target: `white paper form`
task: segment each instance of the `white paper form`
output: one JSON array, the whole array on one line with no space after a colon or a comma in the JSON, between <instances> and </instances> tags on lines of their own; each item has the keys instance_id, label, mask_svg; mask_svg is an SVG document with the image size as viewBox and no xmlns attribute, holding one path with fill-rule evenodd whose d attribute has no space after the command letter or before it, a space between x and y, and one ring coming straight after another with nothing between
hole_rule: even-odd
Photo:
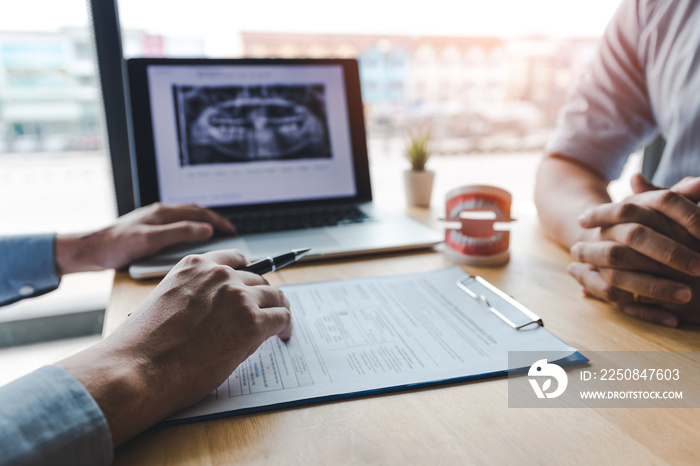
<instances>
[{"instance_id":1,"label":"white paper form","mask_svg":"<svg viewBox=\"0 0 700 466\"><path fill-rule=\"evenodd\" d=\"M294 327L291 339L286 344L276 337L268 340L229 376L225 382L201 402L169 419L174 420L268 407L381 390L487 374L508 370L508 351L555 351L573 354L575 349L565 344L542 327L534 325L522 330L514 329L457 286L456 282L468 276L456 266L432 272L316 283L281 287L291 303ZM503 309L504 302L496 304L501 312L519 313L517 309Z\"/></svg>"}]
</instances>

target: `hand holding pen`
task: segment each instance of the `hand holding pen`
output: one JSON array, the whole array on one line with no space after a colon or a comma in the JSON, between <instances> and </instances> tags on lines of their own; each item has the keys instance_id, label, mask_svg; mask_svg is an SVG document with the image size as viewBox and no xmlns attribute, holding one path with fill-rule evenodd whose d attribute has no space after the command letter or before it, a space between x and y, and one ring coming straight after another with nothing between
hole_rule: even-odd
<instances>
[{"instance_id":1,"label":"hand holding pen","mask_svg":"<svg viewBox=\"0 0 700 466\"><path fill-rule=\"evenodd\" d=\"M311 250L308 248L303 248L301 249L295 249L289 252L273 257L266 257L250 263L243 267L236 269L237 270L249 272L261 275L277 270L298 260ZM132 312L127 315L131 316Z\"/></svg>"}]
</instances>

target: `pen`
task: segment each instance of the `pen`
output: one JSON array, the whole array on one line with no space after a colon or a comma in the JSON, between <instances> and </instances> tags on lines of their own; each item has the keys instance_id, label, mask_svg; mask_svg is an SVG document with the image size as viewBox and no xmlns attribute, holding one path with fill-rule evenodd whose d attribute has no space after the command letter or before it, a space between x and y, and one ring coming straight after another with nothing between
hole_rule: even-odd
<instances>
[{"instance_id":1,"label":"pen","mask_svg":"<svg viewBox=\"0 0 700 466\"><path fill-rule=\"evenodd\" d=\"M300 249L295 249L290 252L273 257L266 257L253 262L237 270L255 273L256 274L261 275L272 272L296 261L310 251L310 248L304 248Z\"/></svg>"},{"instance_id":2,"label":"pen","mask_svg":"<svg viewBox=\"0 0 700 466\"><path fill-rule=\"evenodd\" d=\"M243 267L235 270L245 271L261 275L277 270L298 260L311 250L309 248L303 248L299 249L295 249L289 252L273 257L269 256L250 263ZM126 315L131 316L131 312Z\"/></svg>"}]
</instances>

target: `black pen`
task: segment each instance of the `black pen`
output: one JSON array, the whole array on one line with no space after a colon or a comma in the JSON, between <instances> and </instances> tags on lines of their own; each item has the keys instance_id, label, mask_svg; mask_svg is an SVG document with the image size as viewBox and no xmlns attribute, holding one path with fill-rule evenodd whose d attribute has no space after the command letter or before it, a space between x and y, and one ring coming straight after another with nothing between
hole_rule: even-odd
<instances>
[{"instance_id":1,"label":"black pen","mask_svg":"<svg viewBox=\"0 0 700 466\"><path fill-rule=\"evenodd\" d=\"M295 249L290 252L273 257L266 257L253 262L237 270L251 272L260 275L266 274L272 272L296 261L310 251L310 248L304 248L300 249Z\"/></svg>"},{"instance_id":2,"label":"black pen","mask_svg":"<svg viewBox=\"0 0 700 466\"><path fill-rule=\"evenodd\" d=\"M308 248L303 248L301 249L295 249L287 253L272 257L263 258L248 264L245 266L235 270L245 271L261 275L274 271L290 264L298 260L311 250ZM131 316L131 312L126 316Z\"/></svg>"}]
</instances>

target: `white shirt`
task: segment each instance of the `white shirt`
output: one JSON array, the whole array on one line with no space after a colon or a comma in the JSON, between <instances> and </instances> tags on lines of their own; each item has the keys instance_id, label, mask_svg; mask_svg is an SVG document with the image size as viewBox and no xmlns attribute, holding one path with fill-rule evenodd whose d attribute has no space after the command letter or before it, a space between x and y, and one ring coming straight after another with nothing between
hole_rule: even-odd
<instances>
[{"instance_id":1,"label":"white shirt","mask_svg":"<svg viewBox=\"0 0 700 466\"><path fill-rule=\"evenodd\" d=\"M660 133L667 141L663 156L653 180L655 184L668 187L686 176L700 176L700 0L624 0L609 25L589 70L571 91L559 116L556 130L547 147L547 152L561 154L588 165L609 179L618 178L629 155L647 144Z\"/></svg>"}]
</instances>

